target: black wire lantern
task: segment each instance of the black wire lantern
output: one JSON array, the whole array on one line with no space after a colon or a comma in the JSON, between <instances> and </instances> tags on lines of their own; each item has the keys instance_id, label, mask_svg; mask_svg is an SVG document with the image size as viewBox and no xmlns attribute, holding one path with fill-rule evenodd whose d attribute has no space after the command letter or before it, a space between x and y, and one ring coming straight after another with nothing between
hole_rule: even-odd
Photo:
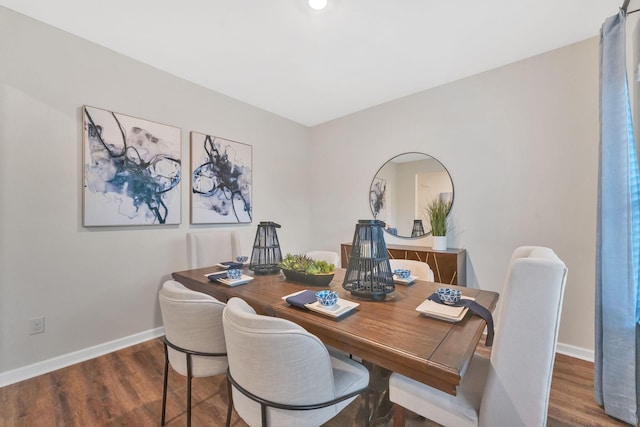
<instances>
[{"instance_id":1,"label":"black wire lantern","mask_svg":"<svg viewBox=\"0 0 640 427\"><path fill-rule=\"evenodd\" d=\"M387 294L394 292L395 286L383 234L384 222L377 220L359 220L356 225L351 252L343 284L343 288L355 296L380 301L384 300Z\"/></svg>"},{"instance_id":2,"label":"black wire lantern","mask_svg":"<svg viewBox=\"0 0 640 427\"><path fill-rule=\"evenodd\" d=\"M425 235L423 224L421 219L415 219L413 223L413 225L411 237L417 237Z\"/></svg>"},{"instance_id":3,"label":"black wire lantern","mask_svg":"<svg viewBox=\"0 0 640 427\"><path fill-rule=\"evenodd\" d=\"M276 274L280 272L279 264L282 260L282 255L276 231L276 228L280 228L280 225L270 221L268 222L259 222L250 260L249 268L256 274L261 275Z\"/></svg>"}]
</instances>

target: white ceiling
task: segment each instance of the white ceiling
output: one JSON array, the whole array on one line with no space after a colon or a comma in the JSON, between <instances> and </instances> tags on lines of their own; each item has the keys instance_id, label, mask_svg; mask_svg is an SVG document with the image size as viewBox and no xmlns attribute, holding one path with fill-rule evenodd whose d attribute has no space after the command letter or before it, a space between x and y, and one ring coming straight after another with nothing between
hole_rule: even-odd
<instances>
[{"instance_id":1,"label":"white ceiling","mask_svg":"<svg viewBox=\"0 0 640 427\"><path fill-rule=\"evenodd\" d=\"M603 20L617 12L623 0L330 0L327 9L318 13L310 9L304 0L1 0L1 5L203 86L305 125L311 126L379 104L598 35Z\"/></svg>"}]
</instances>

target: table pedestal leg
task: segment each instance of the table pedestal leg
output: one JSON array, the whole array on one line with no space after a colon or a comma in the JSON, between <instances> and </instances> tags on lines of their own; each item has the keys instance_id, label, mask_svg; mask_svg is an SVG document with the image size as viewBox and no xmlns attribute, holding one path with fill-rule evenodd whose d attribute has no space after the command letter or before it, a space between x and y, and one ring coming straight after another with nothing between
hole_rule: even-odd
<instances>
[{"instance_id":1,"label":"table pedestal leg","mask_svg":"<svg viewBox=\"0 0 640 427\"><path fill-rule=\"evenodd\" d=\"M370 362L363 360L362 363L370 371L369 394L369 399L371 407L369 411L370 419L369 425L372 427L386 425L393 414L393 404L389 399L389 378L392 372L386 369L380 367Z\"/></svg>"}]
</instances>

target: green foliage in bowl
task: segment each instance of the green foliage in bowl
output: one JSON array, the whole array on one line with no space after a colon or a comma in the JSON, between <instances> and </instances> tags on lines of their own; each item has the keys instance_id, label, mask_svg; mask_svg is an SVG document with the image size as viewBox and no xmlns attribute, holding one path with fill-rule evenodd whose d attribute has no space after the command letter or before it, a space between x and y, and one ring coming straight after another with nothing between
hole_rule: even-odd
<instances>
[{"instance_id":1,"label":"green foliage in bowl","mask_svg":"<svg viewBox=\"0 0 640 427\"><path fill-rule=\"evenodd\" d=\"M334 264L330 264L325 261L315 260L303 254L296 254L294 255L287 253L283 260L279 264L279 268L300 272L304 272L308 274L323 274L332 273L335 267Z\"/></svg>"}]
</instances>

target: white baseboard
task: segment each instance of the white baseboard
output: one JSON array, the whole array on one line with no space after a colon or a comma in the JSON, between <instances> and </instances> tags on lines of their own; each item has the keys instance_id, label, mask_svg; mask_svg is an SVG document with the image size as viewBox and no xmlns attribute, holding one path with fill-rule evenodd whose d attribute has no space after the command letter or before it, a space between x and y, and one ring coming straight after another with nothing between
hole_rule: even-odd
<instances>
[{"instance_id":1,"label":"white baseboard","mask_svg":"<svg viewBox=\"0 0 640 427\"><path fill-rule=\"evenodd\" d=\"M594 350L591 350L567 344L558 343L556 349L557 353L563 354L572 357L580 359L591 362L594 362Z\"/></svg>"},{"instance_id":2,"label":"white baseboard","mask_svg":"<svg viewBox=\"0 0 640 427\"><path fill-rule=\"evenodd\" d=\"M9 371L0 373L0 387L12 384L69 366L78 363L88 360L152 339L162 336L164 333L164 327L159 327L154 329L132 335L84 349L49 359L26 366Z\"/></svg>"},{"instance_id":3,"label":"white baseboard","mask_svg":"<svg viewBox=\"0 0 640 427\"><path fill-rule=\"evenodd\" d=\"M50 372L106 354L162 336L164 333L164 328L161 327L129 336L60 356L6 372L0 373L0 387L16 383L43 374ZM594 361L594 351L587 349L566 344L558 343L556 352L572 357L592 362Z\"/></svg>"}]
</instances>

